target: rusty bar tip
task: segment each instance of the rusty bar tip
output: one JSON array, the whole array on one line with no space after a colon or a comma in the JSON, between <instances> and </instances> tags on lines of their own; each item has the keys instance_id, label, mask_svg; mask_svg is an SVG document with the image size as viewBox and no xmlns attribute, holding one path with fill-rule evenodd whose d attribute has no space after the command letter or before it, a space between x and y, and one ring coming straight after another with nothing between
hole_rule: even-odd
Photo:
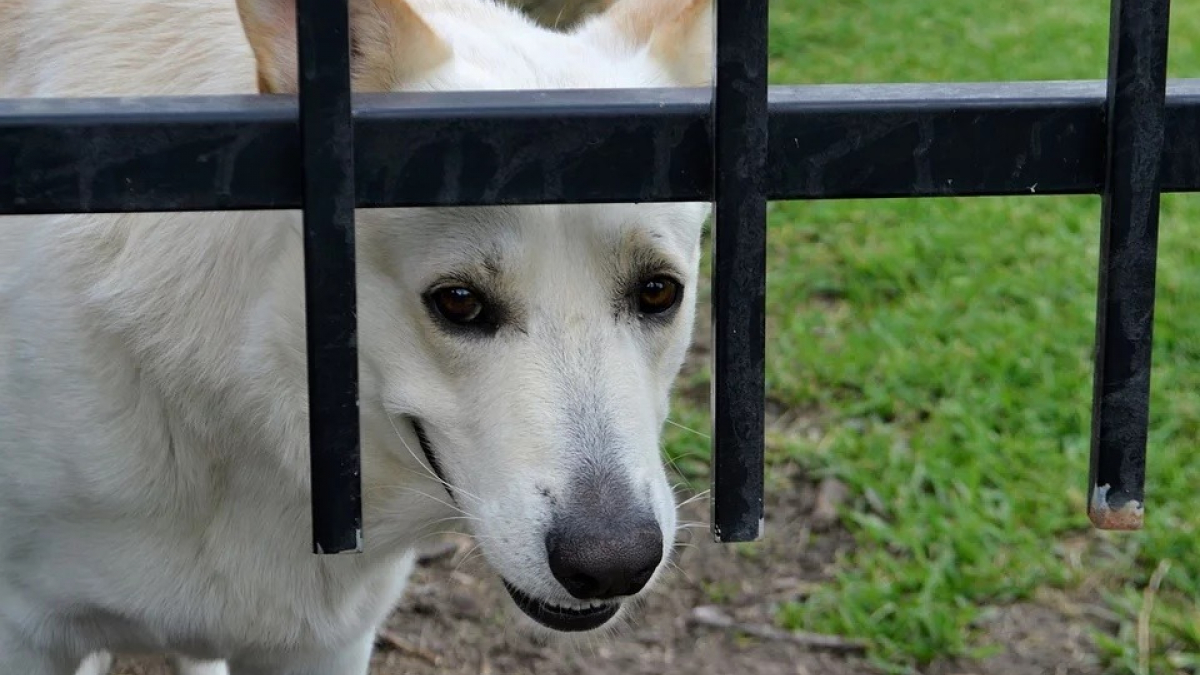
<instances>
[{"instance_id":1,"label":"rusty bar tip","mask_svg":"<svg viewBox=\"0 0 1200 675\"><path fill-rule=\"evenodd\" d=\"M1140 501L1131 499L1115 507L1108 501L1108 493L1111 485L1095 485L1088 511L1089 518L1095 527L1102 530L1121 530L1126 531L1139 530L1143 527L1144 515L1144 507Z\"/></svg>"}]
</instances>

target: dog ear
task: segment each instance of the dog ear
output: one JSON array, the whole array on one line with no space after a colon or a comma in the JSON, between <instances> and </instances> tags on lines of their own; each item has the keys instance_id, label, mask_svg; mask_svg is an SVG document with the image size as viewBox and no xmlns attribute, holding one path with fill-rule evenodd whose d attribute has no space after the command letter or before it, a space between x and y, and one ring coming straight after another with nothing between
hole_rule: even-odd
<instances>
[{"instance_id":1,"label":"dog ear","mask_svg":"<svg viewBox=\"0 0 1200 675\"><path fill-rule=\"evenodd\" d=\"M607 9L583 25L581 30L617 48L636 51L648 48L652 56L664 65L675 83L681 86L707 86L712 82L713 74L714 0L609 0Z\"/></svg>"},{"instance_id":2,"label":"dog ear","mask_svg":"<svg viewBox=\"0 0 1200 675\"><path fill-rule=\"evenodd\" d=\"M351 66L354 89L358 91L389 91L404 80L428 71L445 62L451 55L451 47L403 0L349 0ZM237 0L238 11L257 63L259 88L262 93L295 93L298 89L298 66L295 0Z\"/></svg>"}]
</instances>

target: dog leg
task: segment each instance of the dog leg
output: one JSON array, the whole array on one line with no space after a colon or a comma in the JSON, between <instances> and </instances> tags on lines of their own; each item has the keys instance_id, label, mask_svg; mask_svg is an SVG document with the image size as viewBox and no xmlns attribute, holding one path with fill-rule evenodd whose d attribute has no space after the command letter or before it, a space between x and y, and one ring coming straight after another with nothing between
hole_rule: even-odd
<instances>
[{"instance_id":1,"label":"dog leg","mask_svg":"<svg viewBox=\"0 0 1200 675\"><path fill-rule=\"evenodd\" d=\"M235 661L230 663L230 675L368 675L371 654L374 646L375 631L371 630L366 636L350 646L339 650L331 650L303 660L272 661L268 663L256 662L252 663Z\"/></svg>"},{"instance_id":2,"label":"dog leg","mask_svg":"<svg viewBox=\"0 0 1200 675\"><path fill-rule=\"evenodd\" d=\"M177 675L229 675L229 670L224 661L199 661L184 657L178 657L174 659L174 668Z\"/></svg>"},{"instance_id":3,"label":"dog leg","mask_svg":"<svg viewBox=\"0 0 1200 675\"><path fill-rule=\"evenodd\" d=\"M114 661L113 657L108 652L97 652L91 654L85 658L76 671L74 675L109 675L113 665Z\"/></svg>"}]
</instances>

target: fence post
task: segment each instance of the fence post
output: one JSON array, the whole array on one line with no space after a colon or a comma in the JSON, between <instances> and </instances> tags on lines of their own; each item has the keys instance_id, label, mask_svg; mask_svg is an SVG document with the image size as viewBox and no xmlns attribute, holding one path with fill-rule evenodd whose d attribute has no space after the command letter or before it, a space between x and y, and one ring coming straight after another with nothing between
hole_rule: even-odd
<instances>
[{"instance_id":1,"label":"fence post","mask_svg":"<svg viewBox=\"0 0 1200 675\"><path fill-rule=\"evenodd\" d=\"M297 30L299 57L299 112L303 166L303 213L310 451L314 551L318 554L355 553L363 550L361 495L354 216L355 201L350 70L349 18L347 0L297 0Z\"/></svg>"},{"instance_id":2,"label":"fence post","mask_svg":"<svg viewBox=\"0 0 1200 675\"><path fill-rule=\"evenodd\" d=\"M726 0L716 4L716 67L713 103L714 214L712 303L713 359L712 409L713 418L712 531L717 542L753 541L761 536L763 523L764 383L766 250L766 165L768 138L767 73L768 0Z\"/></svg>"},{"instance_id":3,"label":"fence post","mask_svg":"<svg viewBox=\"0 0 1200 675\"><path fill-rule=\"evenodd\" d=\"M1112 0L1107 109L1107 140L1098 287L1091 457L1089 487L1089 517L1098 529L1139 530L1144 519L1144 483L1149 414L1151 355L1160 193L1164 142L1169 0Z\"/></svg>"}]
</instances>

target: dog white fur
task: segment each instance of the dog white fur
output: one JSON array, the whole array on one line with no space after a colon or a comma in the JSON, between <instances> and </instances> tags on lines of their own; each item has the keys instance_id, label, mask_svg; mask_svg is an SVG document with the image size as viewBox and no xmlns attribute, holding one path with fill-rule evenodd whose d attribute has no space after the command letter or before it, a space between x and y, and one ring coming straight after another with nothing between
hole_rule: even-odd
<instances>
[{"instance_id":1,"label":"dog white fur","mask_svg":"<svg viewBox=\"0 0 1200 675\"><path fill-rule=\"evenodd\" d=\"M703 204L360 210L358 224L361 407L366 552L360 556L311 555L301 233L297 212L77 215L0 219L0 675L59 675L107 669L109 651L174 655L186 675L363 675L377 628L394 606L411 568L414 545L456 517L467 525L496 573L540 603L583 609L547 566L547 530L561 513L590 501L607 509L646 508L661 529L664 561L675 537L675 503L659 457L660 429L692 329ZM710 80L711 0L622 0L569 34L545 30L490 0L352 0L355 88L361 91L701 86ZM295 91L294 9L287 0L0 0L0 97L208 95ZM504 315L480 331L440 319L428 293L448 280L464 285ZM656 274L682 283L682 303L659 316L641 313L644 284ZM411 420L419 420L450 489L431 473Z\"/></svg>"}]
</instances>

